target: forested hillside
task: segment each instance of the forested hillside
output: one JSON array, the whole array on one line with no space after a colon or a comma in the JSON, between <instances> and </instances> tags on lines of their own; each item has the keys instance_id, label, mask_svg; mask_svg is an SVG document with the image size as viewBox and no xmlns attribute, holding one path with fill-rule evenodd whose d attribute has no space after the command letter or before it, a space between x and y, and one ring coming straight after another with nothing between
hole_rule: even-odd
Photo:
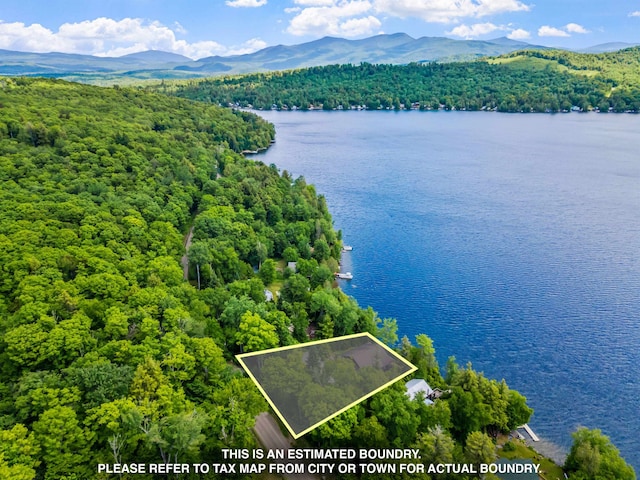
<instances>
[{"instance_id":1,"label":"forested hillside","mask_svg":"<svg viewBox=\"0 0 640 480\"><path fill-rule=\"evenodd\" d=\"M271 179L279 194L306 207L308 216L319 214L306 202L317 202L304 186L293 187L263 165L244 171L247 162L227 148L255 148L267 145L273 136L273 127L249 115L239 115L171 98L43 80L4 79L0 88L0 478L24 479L29 478L95 478L95 462L184 460L226 444L252 444L251 425L265 404L250 382L226 364L235 344L223 353L221 340L204 332L219 330L214 317L223 306L213 288L198 292L184 280L179 261L183 251L183 234L223 164L226 173L247 176L246 183ZM252 272L246 251L242 255L224 257L241 290ZM242 199L238 184L229 189Z\"/></svg>"},{"instance_id":2,"label":"forested hillside","mask_svg":"<svg viewBox=\"0 0 640 480\"><path fill-rule=\"evenodd\" d=\"M619 88L628 88L637 87L640 80L640 47L633 47L618 51L603 53L579 53L562 50L528 50L506 54L488 61L497 63L510 62L516 60L524 62L528 59L539 59L544 61L543 65L554 65L562 70L591 75L598 74L605 78L613 80Z\"/></svg>"},{"instance_id":3,"label":"forested hillside","mask_svg":"<svg viewBox=\"0 0 640 480\"><path fill-rule=\"evenodd\" d=\"M42 79L4 79L0 81L0 478L14 480L115 478L95 471L97 463L164 463L217 462L224 447L252 447L258 445L252 430L256 415L268 409L266 402L232 358L237 353L307 341L312 330L316 339L367 331L396 344L395 321L381 319L332 286L341 246L323 197L302 179L243 157L236 151L266 147L274 136L273 127L255 116L178 99L118 88L105 89ZM333 419L304 438L313 446L419 447L423 462L480 462L493 460L495 436L529 420L531 413L523 396L500 383L450 361L442 378L429 337L420 334L414 346L404 338L398 349L419 368L416 375L449 392L432 406L407 397L402 381ZM180 261L184 253L183 240L191 226L195 239L188 252L190 278L185 280ZM581 469L583 448L573 458L572 469ZM297 272L282 268L283 261L297 261ZM265 286L278 293L273 301L266 300ZM124 475L118 478L156 478L151 475Z\"/></svg>"},{"instance_id":4,"label":"forested hillside","mask_svg":"<svg viewBox=\"0 0 640 480\"><path fill-rule=\"evenodd\" d=\"M163 84L152 89L183 97L224 105L236 105L261 109L308 109L312 108L343 109L362 107L369 109L420 109L495 110L507 112L550 112L567 111L574 107L585 111L595 109L602 111L640 111L640 91L637 80L640 69L640 47L617 52L600 54L579 54L563 51L533 51L517 52L493 59L443 64L436 63L400 65L337 65L289 71L226 77Z\"/></svg>"}]
</instances>

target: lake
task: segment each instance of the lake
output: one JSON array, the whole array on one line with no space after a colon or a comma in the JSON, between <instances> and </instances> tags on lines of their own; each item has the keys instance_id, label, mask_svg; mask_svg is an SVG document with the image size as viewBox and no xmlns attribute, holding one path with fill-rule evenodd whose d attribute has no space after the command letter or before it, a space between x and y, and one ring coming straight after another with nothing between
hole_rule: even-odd
<instances>
[{"instance_id":1,"label":"lake","mask_svg":"<svg viewBox=\"0 0 640 480\"><path fill-rule=\"evenodd\" d=\"M304 177L325 195L336 226L354 250L343 255L344 271L352 271L355 279L340 286L363 306L371 305L383 317L397 318L400 336L426 333L433 339L441 367L452 354L462 366L469 361L489 378L505 378L509 386L523 392L535 412L530 424L539 436L566 451L571 443L570 433L579 425L603 429L638 472L640 468L640 139L640 116L595 114L508 114L472 112L366 112L260 112L262 116L276 125L277 141L266 153L254 158Z\"/></svg>"}]
</instances>

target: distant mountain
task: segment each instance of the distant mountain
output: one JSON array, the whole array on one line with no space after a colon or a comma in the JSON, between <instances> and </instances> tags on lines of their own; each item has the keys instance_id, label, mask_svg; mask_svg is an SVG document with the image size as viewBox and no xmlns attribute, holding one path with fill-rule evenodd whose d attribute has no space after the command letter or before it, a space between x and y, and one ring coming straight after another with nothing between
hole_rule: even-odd
<instances>
[{"instance_id":1,"label":"distant mountain","mask_svg":"<svg viewBox=\"0 0 640 480\"><path fill-rule=\"evenodd\" d=\"M485 41L473 40L457 40L441 37L423 37L416 39L404 33L384 34L358 40L327 37L296 45L280 45L268 47L250 54L227 56L212 56L195 61L181 55L159 51L146 51L118 57L103 57L58 53L29 53L0 50L0 75L18 75L64 77L69 79L93 83L111 83L149 79L162 79L187 78L292 69L333 64L358 64L364 62L376 64L407 64L413 62L446 62L471 60L486 56L495 56L523 49L546 49L544 47L513 40L503 37ZM631 44L607 44L591 48L609 51L617 45L625 47Z\"/></svg>"},{"instance_id":2,"label":"distant mountain","mask_svg":"<svg viewBox=\"0 0 640 480\"><path fill-rule=\"evenodd\" d=\"M582 50L578 50L578 52L583 53L601 53L612 52L632 47L639 46L640 44L636 43L615 42L611 42L593 46Z\"/></svg>"},{"instance_id":3,"label":"distant mountain","mask_svg":"<svg viewBox=\"0 0 640 480\"><path fill-rule=\"evenodd\" d=\"M185 56L173 53L155 50L151 50L125 55L117 58L124 60L132 60L135 62L143 63L164 64L170 63L183 64L192 62L192 59Z\"/></svg>"},{"instance_id":4,"label":"distant mountain","mask_svg":"<svg viewBox=\"0 0 640 480\"><path fill-rule=\"evenodd\" d=\"M208 70L208 65L215 65L216 71L224 64L234 73L243 73L274 70L281 70L335 64L360 63L364 62L378 64L405 64L413 62L452 61L469 60L484 56L499 55L526 48L546 48L503 38L487 41L457 40L441 37L423 37L415 39L404 33L387 35L379 35L359 40L348 40L340 38L328 37L298 45L288 46L280 45L266 48L254 53L229 57L210 57L199 60L196 67L186 67L187 71L192 68L202 71Z\"/></svg>"},{"instance_id":5,"label":"distant mountain","mask_svg":"<svg viewBox=\"0 0 640 480\"><path fill-rule=\"evenodd\" d=\"M511 39L507 37L503 36L490 40L490 42L496 44L509 46L513 46L517 48L526 48L532 45L525 42Z\"/></svg>"}]
</instances>

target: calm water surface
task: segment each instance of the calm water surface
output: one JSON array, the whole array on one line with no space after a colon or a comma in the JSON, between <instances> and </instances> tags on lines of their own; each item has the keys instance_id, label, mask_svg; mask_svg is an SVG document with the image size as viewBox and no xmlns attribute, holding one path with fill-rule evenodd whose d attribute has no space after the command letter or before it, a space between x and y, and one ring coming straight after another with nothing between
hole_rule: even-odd
<instances>
[{"instance_id":1,"label":"calm water surface","mask_svg":"<svg viewBox=\"0 0 640 480\"><path fill-rule=\"evenodd\" d=\"M353 272L354 280L341 286L363 306L371 305L383 317L397 318L401 335L413 336L423 331L433 338L441 365L453 354L461 365L468 361L491 378L505 378L508 384L526 395L535 412L530 425L542 437L566 449L571 443L570 433L579 425L602 429L622 451L624 457L640 472L640 167L640 116L587 114L539 115L449 112L266 112L261 115L276 125L278 142L258 159L303 176L325 195L336 225L354 250L344 256L345 269Z\"/></svg>"}]
</instances>

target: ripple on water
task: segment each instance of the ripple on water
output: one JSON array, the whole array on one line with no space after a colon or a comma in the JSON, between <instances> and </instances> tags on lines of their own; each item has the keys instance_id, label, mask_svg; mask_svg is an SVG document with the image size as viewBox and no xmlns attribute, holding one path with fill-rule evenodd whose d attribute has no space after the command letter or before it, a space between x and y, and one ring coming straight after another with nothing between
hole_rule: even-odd
<instances>
[{"instance_id":1,"label":"ripple on water","mask_svg":"<svg viewBox=\"0 0 640 480\"><path fill-rule=\"evenodd\" d=\"M276 124L278 140L262 160L306 177L326 198L334 220L354 249L345 259L355 280L343 283L344 290L385 317L398 318L400 335L430 334L442 364L451 355L495 378L505 378L509 385L525 394L536 412L530 424L539 436L565 449L571 444L570 432L580 425L602 429L636 468L640 470L639 404L640 384L640 170L636 149L640 142L640 117L625 115L529 115L359 112L356 117L349 113L264 112Z\"/></svg>"}]
</instances>

